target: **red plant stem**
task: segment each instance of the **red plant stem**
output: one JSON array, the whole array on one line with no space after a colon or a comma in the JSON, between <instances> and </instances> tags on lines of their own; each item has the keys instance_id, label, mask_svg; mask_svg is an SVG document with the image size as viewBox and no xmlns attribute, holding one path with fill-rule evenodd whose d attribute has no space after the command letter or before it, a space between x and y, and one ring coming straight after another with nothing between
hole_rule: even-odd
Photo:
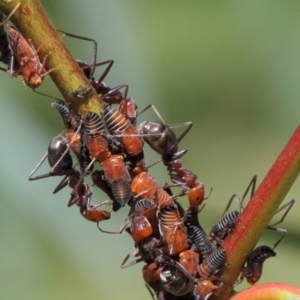
<instances>
[{"instance_id":1,"label":"red plant stem","mask_svg":"<svg viewBox=\"0 0 300 300\"><path fill-rule=\"evenodd\" d=\"M228 299L233 289L232 285L237 279L240 273L242 267L246 259L246 255L250 253L255 246L267 226L300 172L300 125L298 127L270 170L245 209L241 214L234 231L224 240L224 248L226 249L227 257L226 261L227 265L222 274L222 280L224 283L217 292L218 298L211 299Z\"/></svg>"}]
</instances>

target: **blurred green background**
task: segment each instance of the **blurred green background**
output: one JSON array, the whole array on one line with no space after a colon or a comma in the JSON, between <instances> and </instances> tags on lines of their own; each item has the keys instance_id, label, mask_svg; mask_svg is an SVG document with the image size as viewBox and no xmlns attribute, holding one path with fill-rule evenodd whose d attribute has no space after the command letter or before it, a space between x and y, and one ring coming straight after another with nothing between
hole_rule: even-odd
<instances>
[{"instance_id":1,"label":"blurred green background","mask_svg":"<svg viewBox=\"0 0 300 300\"><path fill-rule=\"evenodd\" d=\"M129 96L135 99L140 110L148 104L154 104L169 124L192 120L194 127L181 144L181 149L188 148L189 152L183 159L185 166L197 173L199 180L203 181L207 190L214 188L205 210L200 216L203 227L208 231L213 223L220 217L232 193L242 194L255 173L261 181L299 123L300 69L300 1L294 1L120 1L43 1L41 1L56 27L65 31L96 39L99 47L98 61L114 59L115 63L105 82L111 87L124 83L130 83ZM51 99L36 95L19 81L1 73L1 108L0 112L1 136L0 227L1 245L0 299L151 299L141 277L142 263L121 271L120 264L134 244L126 232L122 236L101 234L93 223L88 222L81 217L76 207L66 208L70 190L66 189L54 196L52 192L61 178L54 178L31 182L27 180L28 175L44 154L51 139L63 129L59 114L50 106ZM299 178L285 200L296 199L295 205L282 226L290 232L277 249L277 257L266 262L261 282L278 281L299 285L299 256L300 237L299 217ZM65 37L66 41L75 57L91 63L92 57L92 43ZM117 213L102 227L110 230L118 230L129 211L125 208ZM149 171L162 184L168 181L163 165L159 163ZM48 77L38 91L61 97ZM259 243L273 245L279 237L274 233L266 233ZM153 112L149 111L139 117L138 122L157 119ZM154 162L159 156L146 148L147 163ZM95 189L93 200L98 204L107 198ZM245 288L248 284L242 283L237 289ZM41 172L50 169L45 165Z\"/></svg>"}]
</instances>

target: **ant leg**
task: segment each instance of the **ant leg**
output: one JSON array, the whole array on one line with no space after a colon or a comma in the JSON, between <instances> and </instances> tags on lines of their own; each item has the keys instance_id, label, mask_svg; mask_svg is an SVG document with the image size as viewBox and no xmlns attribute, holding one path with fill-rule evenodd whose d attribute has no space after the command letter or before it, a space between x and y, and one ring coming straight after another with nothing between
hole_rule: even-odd
<instances>
[{"instance_id":1,"label":"ant leg","mask_svg":"<svg viewBox=\"0 0 300 300\"><path fill-rule=\"evenodd\" d=\"M99 223L98 221L97 225L98 229L102 232L104 233L113 234L122 234L124 230L127 226L128 225L127 222L128 218L126 218L119 231L107 231L100 228Z\"/></svg>"},{"instance_id":2,"label":"ant leg","mask_svg":"<svg viewBox=\"0 0 300 300\"><path fill-rule=\"evenodd\" d=\"M111 104L112 103L120 104L123 99L127 99L127 97L129 86L128 84L122 84L118 86L111 89L106 93L105 94L103 98L104 100L105 101ZM114 93L123 89L124 87L125 89L124 93L119 93L123 96L122 97L121 101L118 101L114 102L110 100L113 99L114 99ZM102 75L97 82L100 83L104 78L101 80ZM102 76L104 74L103 72Z\"/></svg>"},{"instance_id":3,"label":"ant leg","mask_svg":"<svg viewBox=\"0 0 300 300\"><path fill-rule=\"evenodd\" d=\"M49 174L51 173L35 176L36 177L32 177L35 173L40 167L45 160L48 156L48 153L46 153L41 160L30 174L28 178L29 181L31 181L40 179L45 178L56 175L57 174Z\"/></svg>"},{"instance_id":4,"label":"ant leg","mask_svg":"<svg viewBox=\"0 0 300 300\"><path fill-rule=\"evenodd\" d=\"M203 209L206 205L207 201L206 201L210 196L212 192L213 189L211 188L209 192L208 196L206 196L203 200L201 207L199 209L198 214L200 214Z\"/></svg>"},{"instance_id":5,"label":"ant leg","mask_svg":"<svg viewBox=\"0 0 300 300\"><path fill-rule=\"evenodd\" d=\"M242 197L241 203L241 207L243 208L242 203L243 205L243 202L249 191L251 188L250 199L253 197L256 187L257 176L255 175L254 175L249 184L247 188Z\"/></svg>"},{"instance_id":6,"label":"ant leg","mask_svg":"<svg viewBox=\"0 0 300 300\"><path fill-rule=\"evenodd\" d=\"M39 92L34 89L31 89L36 93L42 95L49 98L54 99L58 101L65 101L60 99L59 99L53 96Z\"/></svg>"},{"instance_id":7,"label":"ant leg","mask_svg":"<svg viewBox=\"0 0 300 300\"><path fill-rule=\"evenodd\" d=\"M13 14L14 14L21 4L20 2L18 3L17 3L16 7L13 9L3 22L0 23L0 26L3 26L4 25L9 21Z\"/></svg>"},{"instance_id":8,"label":"ant leg","mask_svg":"<svg viewBox=\"0 0 300 300\"><path fill-rule=\"evenodd\" d=\"M242 203L237 194L233 194L229 200L226 207L225 208L224 213L223 211L222 217L224 216L229 209L233 200L235 199L237 203L240 208L241 211L243 211Z\"/></svg>"},{"instance_id":9,"label":"ant leg","mask_svg":"<svg viewBox=\"0 0 300 300\"><path fill-rule=\"evenodd\" d=\"M149 109L150 108L152 108L154 112L155 112L158 117L162 122L164 125L168 126L168 124L166 122L155 107L154 105L150 104L149 105L144 108L144 109L140 111L138 115L142 114L143 113Z\"/></svg>"},{"instance_id":10,"label":"ant leg","mask_svg":"<svg viewBox=\"0 0 300 300\"><path fill-rule=\"evenodd\" d=\"M157 299L155 298L155 294L152 292L151 288L148 283L144 282L145 285L153 300Z\"/></svg>"},{"instance_id":11,"label":"ant leg","mask_svg":"<svg viewBox=\"0 0 300 300\"><path fill-rule=\"evenodd\" d=\"M10 78L17 77L20 72L20 69L17 71L14 70L14 62L15 64L14 58L14 54L12 49L9 43L9 49L10 53L9 64L6 72L8 72L10 77Z\"/></svg>"},{"instance_id":12,"label":"ant leg","mask_svg":"<svg viewBox=\"0 0 300 300\"><path fill-rule=\"evenodd\" d=\"M269 226L265 229L271 230L282 233L282 235L279 239L274 245L272 249L274 250L278 245L285 237L287 234L287 230L283 229L284 228L280 228L272 227Z\"/></svg>"},{"instance_id":13,"label":"ant leg","mask_svg":"<svg viewBox=\"0 0 300 300\"><path fill-rule=\"evenodd\" d=\"M71 207L72 206L78 201L78 197L75 197L78 195L74 194L72 195L71 193L71 197L68 202L67 207Z\"/></svg>"},{"instance_id":14,"label":"ant leg","mask_svg":"<svg viewBox=\"0 0 300 300\"><path fill-rule=\"evenodd\" d=\"M183 127L187 126L187 127L176 140L177 145L185 136L190 130L193 126L193 123L191 122L185 122L176 124L168 125L166 121L163 118L154 105L151 104L147 106L137 115L139 115L147 110L151 107L161 121L166 127L170 128L174 128Z\"/></svg>"},{"instance_id":15,"label":"ant leg","mask_svg":"<svg viewBox=\"0 0 300 300\"><path fill-rule=\"evenodd\" d=\"M87 41L93 42L94 43L93 56L93 62L91 66L93 67L91 71L91 77L92 77L95 71L95 69L97 58L97 44L96 40L89 38L80 36L66 32L61 30L57 30L57 32L63 33L63 34L62 38L65 35L71 37L84 40Z\"/></svg>"},{"instance_id":16,"label":"ant leg","mask_svg":"<svg viewBox=\"0 0 300 300\"><path fill-rule=\"evenodd\" d=\"M39 72L42 72L43 71L47 61L47 59L51 53L51 52L49 53L43 57L43 59ZM44 72L44 73L40 75L42 78L54 71L57 68L53 68L49 70ZM37 51L36 52L37 54Z\"/></svg>"},{"instance_id":17,"label":"ant leg","mask_svg":"<svg viewBox=\"0 0 300 300\"><path fill-rule=\"evenodd\" d=\"M126 256L123 261L121 265L121 269L125 269L126 268L134 265L140 262L145 260L145 259L149 257L147 256L142 258L142 257L133 261L130 262L126 264L126 263L130 257L132 255L136 255L138 253L138 249L135 247L133 247L133 248Z\"/></svg>"},{"instance_id":18,"label":"ant leg","mask_svg":"<svg viewBox=\"0 0 300 300\"><path fill-rule=\"evenodd\" d=\"M278 224L283 222L288 213L294 204L295 202L294 198L293 200L290 201L279 207L275 213L276 214L278 213L287 207L287 208L280 220L277 222L268 226L273 227Z\"/></svg>"},{"instance_id":19,"label":"ant leg","mask_svg":"<svg viewBox=\"0 0 300 300\"><path fill-rule=\"evenodd\" d=\"M98 80L98 84L100 84L104 79L107 75L111 68L114 62L114 60L109 60L105 61L97 63L90 65L82 62L83 66L79 65L79 67L72 70L72 72L79 70L82 70L90 68L90 67L94 67L93 71L95 68L95 67L104 65L108 64L108 65ZM93 77L92 78L93 73L91 72L88 79L92 79ZM95 88L96 90L97 88L97 83Z\"/></svg>"},{"instance_id":20,"label":"ant leg","mask_svg":"<svg viewBox=\"0 0 300 300\"><path fill-rule=\"evenodd\" d=\"M241 212L243 212L244 208L243 206L243 202L249 191L251 188L250 199L253 197L255 190L257 177L258 176L254 175L244 193L241 200L240 199L237 194L233 194L229 200L227 205L222 215L223 217L225 214L229 209L233 200L234 199L235 199L239 207Z\"/></svg>"},{"instance_id":21,"label":"ant leg","mask_svg":"<svg viewBox=\"0 0 300 300\"><path fill-rule=\"evenodd\" d=\"M107 60L107 61L100 63L95 64L95 66L99 66L101 65L108 64L108 65L105 70L99 78L98 81L98 83L101 83L105 78L109 72L114 62L114 60Z\"/></svg>"},{"instance_id":22,"label":"ant leg","mask_svg":"<svg viewBox=\"0 0 300 300\"><path fill-rule=\"evenodd\" d=\"M84 177L88 172L91 167L95 161L95 158L91 160L91 161L84 171L81 175L80 179L79 180L74 188L71 193L71 197L69 201L68 208L69 206L70 202L71 203L75 204L73 203L73 199L76 194L78 188L82 183L84 179Z\"/></svg>"},{"instance_id":23,"label":"ant leg","mask_svg":"<svg viewBox=\"0 0 300 300\"><path fill-rule=\"evenodd\" d=\"M273 251L277 246L285 237L288 231L282 228L278 228L274 227L280 223L282 223L295 202L294 198L293 200L292 200L278 208L276 212L274 213L276 214L285 209L286 208L287 208L280 220L266 227L267 230L271 230L276 231L282 233L282 235L280 239L276 242L273 248Z\"/></svg>"},{"instance_id":24,"label":"ant leg","mask_svg":"<svg viewBox=\"0 0 300 300\"><path fill-rule=\"evenodd\" d=\"M179 143L191 129L193 127L193 123L191 122L182 122L184 123L180 123L169 125L169 128L174 128L183 127L187 126L187 128L183 131L179 137L178 137L176 142Z\"/></svg>"},{"instance_id":25,"label":"ant leg","mask_svg":"<svg viewBox=\"0 0 300 300\"><path fill-rule=\"evenodd\" d=\"M68 179L70 175L67 174L63 179L57 186L54 190L53 193L54 194L55 194L65 187L66 186L68 185Z\"/></svg>"}]
</instances>

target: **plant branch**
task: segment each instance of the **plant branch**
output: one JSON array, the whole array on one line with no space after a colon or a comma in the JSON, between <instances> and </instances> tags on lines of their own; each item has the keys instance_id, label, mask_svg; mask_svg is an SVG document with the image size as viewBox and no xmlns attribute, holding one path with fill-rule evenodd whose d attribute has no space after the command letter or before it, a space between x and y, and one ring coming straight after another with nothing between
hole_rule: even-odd
<instances>
[{"instance_id":1,"label":"plant branch","mask_svg":"<svg viewBox=\"0 0 300 300\"><path fill-rule=\"evenodd\" d=\"M50 74L52 79L62 94L66 101L70 102L72 110L76 113L82 113L86 111L93 111L99 114L102 112L102 101L96 93L82 71L78 67L76 62L58 34L55 29L38 0L0 0L0 10L7 15L15 8L18 3L22 3L10 20L24 37L27 41L29 40L38 52L41 62L44 56L50 54L45 65L46 70L55 69ZM91 95L86 99L79 99L69 96L73 92L84 88L91 88Z\"/></svg>"},{"instance_id":2,"label":"plant branch","mask_svg":"<svg viewBox=\"0 0 300 300\"><path fill-rule=\"evenodd\" d=\"M266 228L300 172L300 125L298 127L270 170L245 209L241 214L234 231L225 239L224 244L227 255L227 266L222 274L222 279L225 283L220 288L217 293L217 298L211 299L228 299L232 291L232 285L237 279L240 273L242 267L246 259L246 255L250 254Z\"/></svg>"}]
</instances>

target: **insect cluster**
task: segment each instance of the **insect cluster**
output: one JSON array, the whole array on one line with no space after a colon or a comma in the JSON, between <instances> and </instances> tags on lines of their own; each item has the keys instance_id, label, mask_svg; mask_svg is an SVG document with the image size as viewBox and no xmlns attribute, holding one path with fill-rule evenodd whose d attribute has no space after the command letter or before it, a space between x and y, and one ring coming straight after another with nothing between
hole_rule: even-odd
<instances>
[{"instance_id":1,"label":"insect cluster","mask_svg":"<svg viewBox=\"0 0 300 300\"><path fill-rule=\"evenodd\" d=\"M89 110L83 114L76 114L67 103L61 100L52 103L52 107L58 111L62 118L66 133L53 137L46 154L30 174L29 180L35 180L53 176L65 176L54 190L54 194L68 185L72 190L68 206L78 205L81 216L90 221L95 222L101 232L114 233L103 230L100 226L100 222L111 218L112 211L116 212L126 205L130 206L129 214L119 233L127 230L134 242L134 251L127 255L120 267L125 268L141 261L145 263L142 272L147 287L155 293L157 299L208 299L224 283L220 272L226 265L226 251L223 246L224 240L233 230L238 219L243 210L242 202L251 187L251 196L255 189L255 177L251 182L240 202L236 194L232 196L220 220L215 223L207 235L199 221L198 214L204 208L206 198L204 186L195 173L185 168L181 160L188 150L179 150L179 143L193 126L191 122L169 125L165 122L154 106L150 105L145 109L152 108L156 113L160 121L144 121L137 127L137 106L133 99L127 97L129 85L123 84L111 89L103 82L113 63L113 60L96 63L97 46L95 40L83 38L95 42L94 60L91 65L78 61L78 71L82 70L104 102L104 109L101 116ZM44 71L47 56L40 62L36 49L11 25L6 33L3 25L6 21L1 13L0 42L1 62L8 65L9 76L22 75L26 85L33 88L40 85L45 75L53 70ZM260 246L247 256L247 261L241 272L241 279L245 277L250 284L255 284L261 276L263 262L269 257L275 256L274 249L286 234L285 230L273 226L281 223L294 202L292 201L280 208L277 212L287 208L281 220L275 224L269 225L268 229L280 231L283 235L273 248L266 246ZM149 174L143 151L144 143L148 144L160 156L170 178L171 184L162 186ZM109 199L100 204L93 204L92 199L95 185L108 195ZM91 89L86 88L73 91L71 98L88 99ZM47 158L51 169L47 174L33 176L41 165ZM108 65L98 80L94 79L95 66ZM233 199L238 199L240 211L227 212ZM181 206L179 199L186 195L190 205L185 209ZM187 127L178 138L174 132L173 128L183 126ZM173 186L179 187L182 191L175 196L171 190ZM76 168L71 153L75 155L80 167ZM87 176L91 176L93 184L84 183ZM131 254L136 258L132 262L127 262ZM79 37L67 33L63 33L70 36ZM119 105L118 110L112 105Z\"/></svg>"}]
</instances>

